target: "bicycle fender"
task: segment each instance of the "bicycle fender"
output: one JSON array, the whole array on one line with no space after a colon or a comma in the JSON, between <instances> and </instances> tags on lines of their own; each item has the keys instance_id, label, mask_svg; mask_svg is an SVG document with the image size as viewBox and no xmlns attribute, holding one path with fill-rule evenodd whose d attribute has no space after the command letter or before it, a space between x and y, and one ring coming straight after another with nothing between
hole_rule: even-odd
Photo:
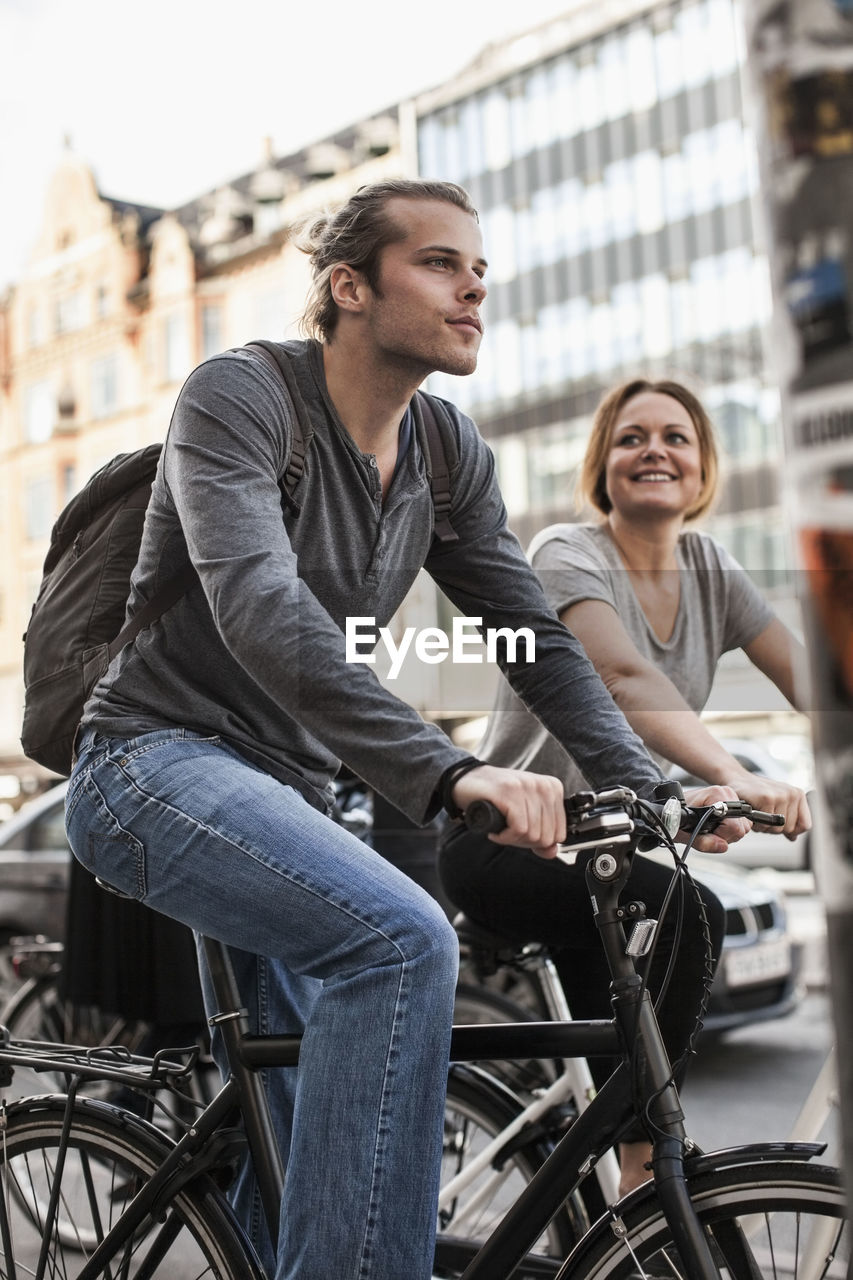
<instances>
[{"instance_id":1,"label":"bicycle fender","mask_svg":"<svg viewBox=\"0 0 853 1280\"><path fill-rule=\"evenodd\" d=\"M449 1076L471 1082L475 1082L477 1086L485 1092L489 1092L496 1098L520 1112L526 1105L512 1089L482 1066L472 1063L452 1063L449 1070Z\"/></svg>"},{"instance_id":2,"label":"bicycle fender","mask_svg":"<svg viewBox=\"0 0 853 1280\"><path fill-rule=\"evenodd\" d=\"M149 1142L157 1143L165 1154L176 1145L173 1139L153 1124L133 1112L98 1099L78 1094L73 1103L73 1109L102 1116L126 1129L135 1133ZM54 1093L23 1097L8 1103L6 1109L10 1115L18 1111L28 1113L41 1109L65 1114L68 1106L68 1095Z\"/></svg>"},{"instance_id":3,"label":"bicycle fender","mask_svg":"<svg viewBox=\"0 0 853 1280\"><path fill-rule=\"evenodd\" d=\"M705 1153L696 1148L684 1157L684 1175L688 1181L707 1172L712 1172L740 1166L772 1161L808 1161L826 1151L826 1144L784 1141L744 1145ZM648 1180L617 1201L613 1209L619 1212L631 1209L638 1201L656 1199L657 1193L653 1180ZM587 1238L602 1228L610 1229L613 1214L608 1211L592 1225Z\"/></svg>"},{"instance_id":4,"label":"bicycle fender","mask_svg":"<svg viewBox=\"0 0 853 1280\"><path fill-rule=\"evenodd\" d=\"M688 1177L696 1173L701 1173L709 1169L718 1169L754 1163L783 1160L810 1160L823 1154L827 1147L827 1143L816 1143L781 1141L775 1142L758 1143L722 1149L707 1153L687 1154L684 1161L685 1173Z\"/></svg>"}]
</instances>

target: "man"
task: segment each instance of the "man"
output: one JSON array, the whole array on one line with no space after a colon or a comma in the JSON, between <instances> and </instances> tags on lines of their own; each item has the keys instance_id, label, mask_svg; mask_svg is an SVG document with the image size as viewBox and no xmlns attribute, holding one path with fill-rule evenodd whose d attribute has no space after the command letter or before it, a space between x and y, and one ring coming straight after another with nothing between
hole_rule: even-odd
<instances>
[{"instance_id":1,"label":"man","mask_svg":"<svg viewBox=\"0 0 853 1280\"><path fill-rule=\"evenodd\" d=\"M509 673L515 686L598 784L624 782L648 793L660 775L606 693L580 648L551 612L506 523L489 452L469 420L447 405L460 458L452 479L453 543L432 544L433 509L414 391L430 372L473 373L481 340L486 265L476 213L459 187L399 181L360 190L337 215L314 226L310 248L315 282L308 318L321 340L284 344L314 434L294 509L282 510L279 481L289 462L293 408L262 359L242 349L215 357L191 374L179 397L152 497L131 595L131 612L189 557L200 583L118 657L89 700L67 803L68 830L75 854L103 880L232 947L243 997L259 1030L306 1030L293 1113L287 1072L270 1083L273 1114L289 1166L280 1241L265 1241L251 1177L243 1177L238 1200L271 1275L281 1280L423 1280L430 1274L457 949L455 935L437 905L405 876L326 817L327 788L341 761L415 821L482 798L495 802L508 819L502 839L553 856L565 826L556 780L480 765L378 684L368 666L346 662L344 632L348 615L388 621L423 564L462 612L494 627L536 629L536 661L516 661Z\"/></svg>"}]
</instances>

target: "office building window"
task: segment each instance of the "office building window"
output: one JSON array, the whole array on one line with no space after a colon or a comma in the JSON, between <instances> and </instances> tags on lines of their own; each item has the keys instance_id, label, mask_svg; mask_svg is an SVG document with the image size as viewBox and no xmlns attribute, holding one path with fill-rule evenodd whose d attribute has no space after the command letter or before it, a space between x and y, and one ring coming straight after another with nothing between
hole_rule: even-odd
<instances>
[{"instance_id":1,"label":"office building window","mask_svg":"<svg viewBox=\"0 0 853 1280\"><path fill-rule=\"evenodd\" d=\"M442 113L440 118L441 124L442 161L451 180L461 181L465 175L463 165L463 158L460 143L460 134L458 114L454 107Z\"/></svg>"},{"instance_id":2,"label":"office building window","mask_svg":"<svg viewBox=\"0 0 853 1280\"><path fill-rule=\"evenodd\" d=\"M436 116L430 116L420 122L418 128L418 144L419 172L425 178L436 178L441 171L441 162L439 140L440 129Z\"/></svg>"},{"instance_id":3,"label":"office building window","mask_svg":"<svg viewBox=\"0 0 853 1280\"><path fill-rule=\"evenodd\" d=\"M638 113L649 110L657 99L657 89L654 36L646 25L632 27L626 35L624 48L626 69L625 75L628 98L628 110L634 113Z\"/></svg>"},{"instance_id":4,"label":"office building window","mask_svg":"<svg viewBox=\"0 0 853 1280\"><path fill-rule=\"evenodd\" d=\"M664 358L672 349L672 329L670 307L669 284L663 274L652 274L639 281L640 301L643 319L644 353L649 359Z\"/></svg>"},{"instance_id":5,"label":"office building window","mask_svg":"<svg viewBox=\"0 0 853 1280\"><path fill-rule=\"evenodd\" d=\"M483 131L485 164L487 169L496 172L505 168L511 160L509 117L509 104L507 98L499 87L485 94L483 100Z\"/></svg>"},{"instance_id":6,"label":"office building window","mask_svg":"<svg viewBox=\"0 0 853 1280\"><path fill-rule=\"evenodd\" d=\"M705 8L707 19L705 38L712 73L715 78L722 78L738 71L744 60L740 27L736 17L735 7L731 0L706 0Z\"/></svg>"},{"instance_id":7,"label":"office building window","mask_svg":"<svg viewBox=\"0 0 853 1280\"><path fill-rule=\"evenodd\" d=\"M482 155L483 147L479 101L472 97L459 111L459 130L463 180L480 171L482 164Z\"/></svg>"},{"instance_id":8,"label":"office building window","mask_svg":"<svg viewBox=\"0 0 853 1280\"><path fill-rule=\"evenodd\" d=\"M758 379L748 379L711 388L707 396L707 406L720 438L725 454L740 463L761 463L769 457L778 456L781 446L780 400L777 390L763 387Z\"/></svg>"},{"instance_id":9,"label":"office building window","mask_svg":"<svg viewBox=\"0 0 853 1280\"><path fill-rule=\"evenodd\" d=\"M607 119L612 121L621 117L631 109L631 98L626 71L624 39L615 35L602 43L599 58L599 75L604 94L604 105Z\"/></svg>"},{"instance_id":10,"label":"office building window","mask_svg":"<svg viewBox=\"0 0 853 1280\"><path fill-rule=\"evenodd\" d=\"M684 86L684 76L685 70L683 66L681 42L674 26L670 26L656 32L654 47L656 80L659 100L674 97Z\"/></svg>"},{"instance_id":11,"label":"office building window","mask_svg":"<svg viewBox=\"0 0 853 1280\"><path fill-rule=\"evenodd\" d=\"M568 424L560 423L528 433L528 475L529 511L534 514L539 511L556 509L570 516L573 510L573 500L577 471L584 453L589 424L586 419Z\"/></svg>"},{"instance_id":12,"label":"office building window","mask_svg":"<svg viewBox=\"0 0 853 1280\"><path fill-rule=\"evenodd\" d=\"M532 137L539 148L545 148L556 138L560 136L563 124L554 111L554 89L552 68L542 65L532 70L528 82L528 93L530 101L530 117Z\"/></svg>"},{"instance_id":13,"label":"office building window","mask_svg":"<svg viewBox=\"0 0 853 1280\"><path fill-rule=\"evenodd\" d=\"M634 196L637 212L637 230L642 233L656 232L664 223L663 182L661 154L654 150L647 150L634 157Z\"/></svg>"},{"instance_id":14,"label":"office building window","mask_svg":"<svg viewBox=\"0 0 853 1280\"><path fill-rule=\"evenodd\" d=\"M501 491L509 516L523 515L528 511L529 503L527 466L528 452L525 440L516 435L499 441L494 445L498 475Z\"/></svg>"},{"instance_id":15,"label":"office building window","mask_svg":"<svg viewBox=\"0 0 853 1280\"><path fill-rule=\"evenodd\" d=\"M571 177L562 182L556 190L556 199L559 211L559 229L563 253L568 257L578 256L586 246L585 197L585 186L577 177Z\"/></svg>"},{"instance_id":16,"label":"office building window","mask_svg":"<svg viewBox=\"0 0 853 1280\"><path fill-rule=\"evenodd\" d=\"M502 282L515 278L518 270L515 248L515 222L512 210L507 205L501 205L490 210L483 214L482 225L486 255L490 263L486 282L492 287Z\"/></svg>"}]
</instances>

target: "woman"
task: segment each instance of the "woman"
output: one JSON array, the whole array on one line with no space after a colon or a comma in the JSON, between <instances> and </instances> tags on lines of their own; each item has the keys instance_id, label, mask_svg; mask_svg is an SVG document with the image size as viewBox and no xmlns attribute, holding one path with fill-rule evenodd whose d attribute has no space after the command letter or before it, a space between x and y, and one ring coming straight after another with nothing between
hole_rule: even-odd
<instances>
[{"instance_id":1,"label":"woman","mask_svg":"<svg viewBox=\"0 0 853 1280\"><path fill-rule=\"evenodd\" d=\"M535 538L529 553L553 607L582 644L631 725L660 760L675 763L711 784L728 785L757 808L785 814L785 833L792 838L810 826L805 795L794 787L747 772L703 726L698 716L710 693L717 663L723 653L740 647L795 706L799 643L769 608L742 568L709 536L684 528L710 508L719 476L712 422L696 397L678 382L635 379L612 389L597 409L581 473L581 495L601 516L599 523L553 525ZM450 899L480 924L518 940L542 940L551 947L575 1018L608 1017L609 976L589 905L581 865L542 861L529 851L502 847L453 825L444 837L440 858L442 884ZM588 786L572 760L502 681L479 756L489 762L559 776L570 794ZM688 901L676 969L658 1017L673 1061L686 1050L705 973L705 939L697 903ZM649 916L656 916L671 875L670 869L638 857L629 887L631 897L645 901ZM622 1192L645 1180L649 1146L638 1138L621 1146ZM702 890L715 962L722 942L724 915L718 900ZM664 929L648 981L654 992L666 966L674 938ZM607 1071L592 1063L596 1078Z\"/></svg>"}]
</instances>

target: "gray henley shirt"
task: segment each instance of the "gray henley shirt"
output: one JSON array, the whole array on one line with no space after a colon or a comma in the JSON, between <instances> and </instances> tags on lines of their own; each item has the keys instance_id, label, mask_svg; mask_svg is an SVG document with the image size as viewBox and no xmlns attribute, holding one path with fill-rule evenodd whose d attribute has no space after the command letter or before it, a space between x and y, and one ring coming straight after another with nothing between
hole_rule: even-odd
<instances>
[{"instance_id":1,"label":"gray henley shirt","mask_svg":"<svg viewBox=\"0 0 853 1280\"><path fill-rule=\"evenodd\" d=\"M537 534L527 552L551 605L560 616L572 605L591 598L611 605L640 654L662 671L697 714L707 703L721 654L749 644L770 622L774 615L760 592L737 561L709 535L691 530L682 532L675 553L681 593L673 631L665 641L657 635L646 617L607 524L556 524ZM581 760L552 737L503 681L479 753L493 764L560 777L568 793L586 789L590 784ZM655 756L662 768L671 768L669 762Z\"/></svg>"},{"instance_id":2,"label":"gray henley shirt","mask_svg":"<svg viewBox=\"0 0 853 1280\"><path fill-rule=\"evenodd\" d=\"M208 359L190 375L178 398L153 489L128 607L129 617L190 559L200 579L184 597L120 653L87 702L83 721L109 736L126 738L164 727L185 727L220 737L247 759L323 806L341 761L417 823L435 810L435 789L443 771L465 756L441 731L384 688L367 665L346 662L344 629L347 616L374 616L377 626L387 625L422 565L465 617L482 617L484 628L532 628L536 634L536 661L498 659L516 690L599 786L624 783L648 795L661 774L607 693L581 647L557 619L514 536L509 532L491 454L472 421L442 401L458 441L459 463L452 477L451 520L459 541L432 547L433 509L419 412L412 443L383 501L376 459L360 451L341 422L326 389L321 346L313 342L283 343L315 431L297 496L301 512L283 511L279 483L290 456L292 404L261 357L241 348Z\"/></svg>"}]
</instances>

